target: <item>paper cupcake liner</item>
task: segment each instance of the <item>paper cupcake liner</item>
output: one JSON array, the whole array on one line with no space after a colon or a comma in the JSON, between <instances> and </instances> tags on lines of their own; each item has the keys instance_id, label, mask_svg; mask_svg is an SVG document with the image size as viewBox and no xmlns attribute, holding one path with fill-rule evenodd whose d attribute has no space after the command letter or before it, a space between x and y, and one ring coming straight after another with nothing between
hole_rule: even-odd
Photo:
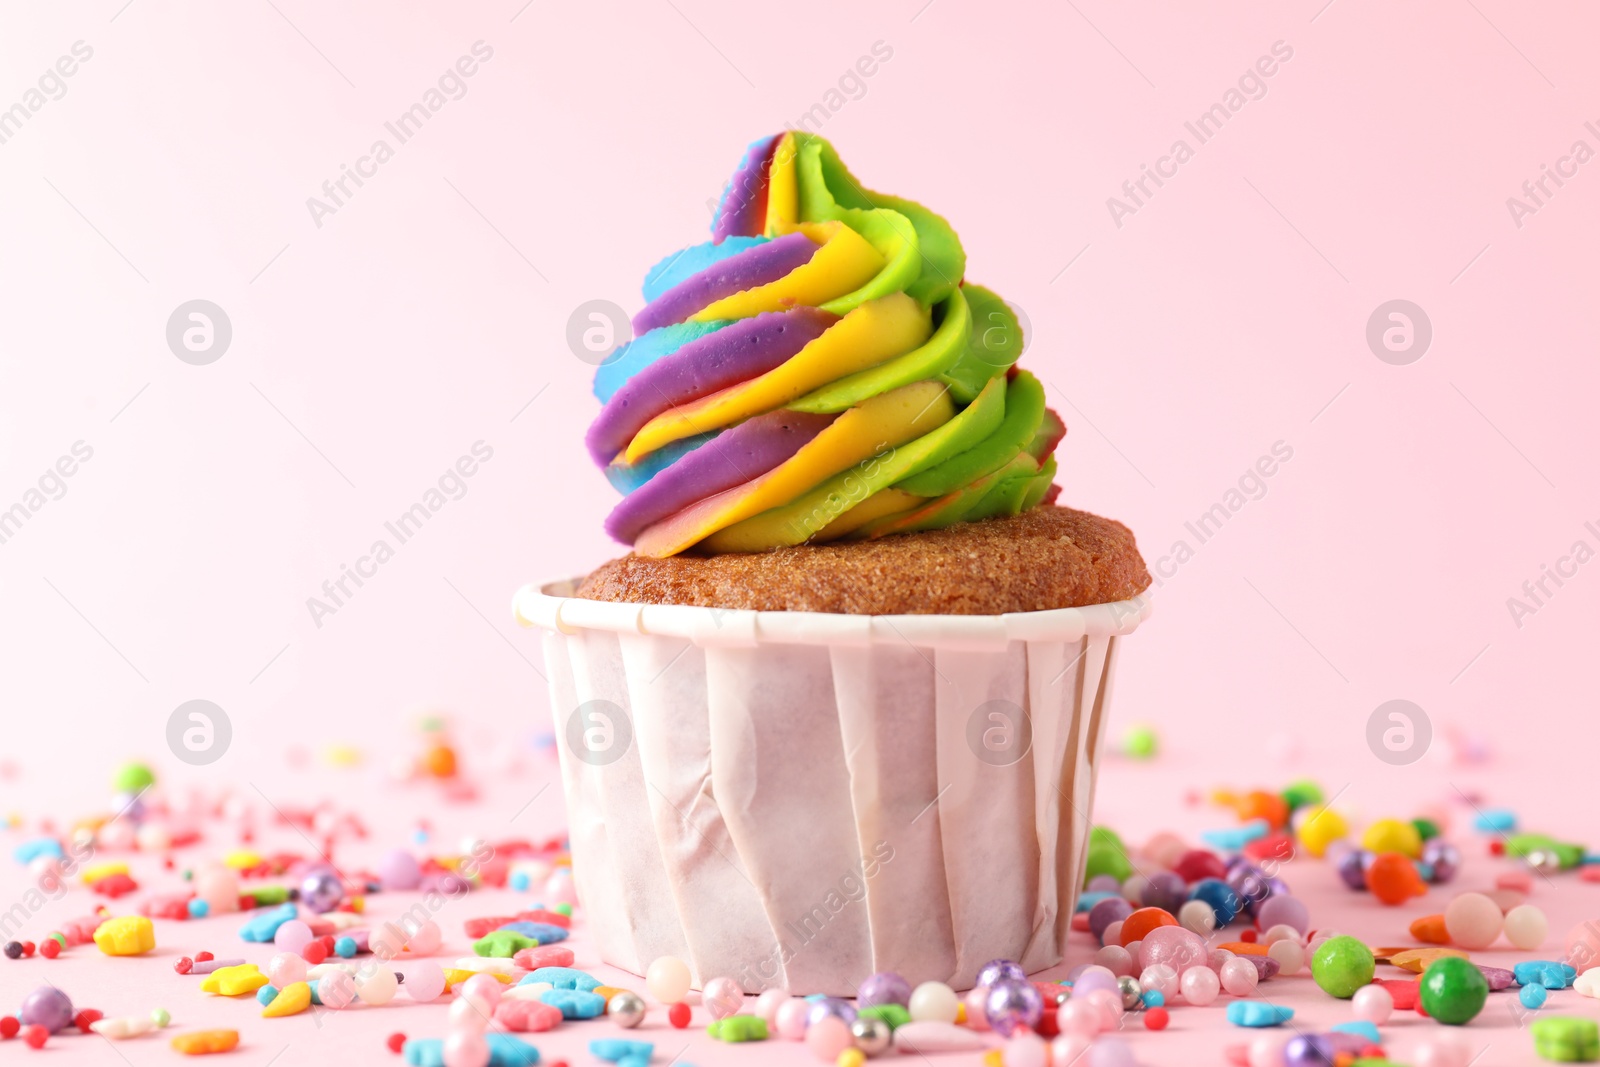
<instances>
[{"instance_id":1,"label":"paper cupcake liner","mask_svg":"<svg viewBox=\"0 0 1600 1067\"><path fill-rule=\"evenodd\" d=\"M521 589L513 604L520 623L541 628L568 814L576 887L603 961L639 975L661 955L687 961L698 989L710 977L730 976L745 990L853 996L862 979L883 970L969 989L984 962L1009 957L1034 972L1059 962L1083 875L1095 776L1104 738L1117 646L1150 612L1144 598L1087 607L996 616L862 616L608 603L573 598L571 581Z\"/></svg>"}]
</instances>

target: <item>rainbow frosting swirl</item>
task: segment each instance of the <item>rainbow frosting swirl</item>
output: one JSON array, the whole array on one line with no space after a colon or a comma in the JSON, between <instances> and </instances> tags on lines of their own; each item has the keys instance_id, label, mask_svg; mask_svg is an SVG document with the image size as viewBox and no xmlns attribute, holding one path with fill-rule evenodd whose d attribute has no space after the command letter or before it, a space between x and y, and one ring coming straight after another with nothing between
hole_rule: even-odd
<instances>
[{"instance_id":1,"label":"rainbow frosting swirl","mask_svg":"<svg viewBox=\"0 0 1600 1067\"><path fill-rule=\"evenodd\" d=\"M587 432L587 449L625 497L605 522L608 533L643 556L666 557L683 551L752 552L809 542L880 537L1021 512L1054 497L1055 448L1066 431L1035 376L1014 367L1024 343L1016 316L994 292L964 282L965 253L949 223L917 203L864 189L820 136L789 131L751 144L724 193L713 222L713 241L681 250L650 269L642 287L646 305L633 317L633 338L597 370L593 389L604 407Z\"/></svg>"}]
</instances>

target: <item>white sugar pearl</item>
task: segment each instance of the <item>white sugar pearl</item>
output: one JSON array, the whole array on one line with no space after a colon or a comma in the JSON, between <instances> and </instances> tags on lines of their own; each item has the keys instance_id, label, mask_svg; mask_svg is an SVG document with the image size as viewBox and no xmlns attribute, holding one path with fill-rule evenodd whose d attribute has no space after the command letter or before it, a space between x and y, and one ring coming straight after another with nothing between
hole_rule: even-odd
<instances>
[{"instance_id":1,"label":"white sugar pearl","mask_svg":"<svg viewBox=\"0 0 1600 1067\"><path fill-rule=\"evenodd\" d=\"M912 1020L954 1023L958 1015L961 1000L948 985L935 981L920 983L913 991L909 1000L908 1009Z\"/></svg>"},{"instance_id":2,"label":"white sugar pearl","mask_svg":"<svg viewBox=\"0 0 1600 1067\"><path fill-rule=\"evenodd\" d=\"M1518 949L1529 951L1536 949L1543 943L1548 932L1548 921L1543 912L1535 906L1524 904L1514 908L1505 915L1503 929L1507 940Z\"/></svg>"},{"instance_id":3,"label":"white sugar pearl","mask_svg":"<svg viewBox=\"0 0 1600 1067\"><path fill-rule=\"evenodd\" d=\"M1287 976L1297 974L1304 968L1306 961L1306 949L1296 941L1285 939L1276 942L1269 946L1268 955L1280 964L1280 973Z\"/></svg>"},{"instance_id":4,"label":"white sugar pearl","mask_svg":"<svg viewBox=\"0 0 1600 1067\"><path fill-rule=\"evenodd\" d=\"M1192 900L1185 903L1180 907L1177 917L1183 927L1203 937L1209 936L1216 929L1216 914L1211 905L1199 900Z\"/></svg>"}]
</instances>

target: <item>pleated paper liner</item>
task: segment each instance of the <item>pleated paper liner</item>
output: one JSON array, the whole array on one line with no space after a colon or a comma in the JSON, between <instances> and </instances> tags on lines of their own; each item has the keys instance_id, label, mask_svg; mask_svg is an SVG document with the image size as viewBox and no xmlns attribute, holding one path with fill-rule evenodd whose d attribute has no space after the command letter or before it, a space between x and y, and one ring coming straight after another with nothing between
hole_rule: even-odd
<instances>
[{"instance_id":1,"label":"pleated paper liner","mask_svg":"<svg viewBox=\"0 0 1600 1067\"><path fill-rule=\"evenodd\" d=\"M657 956L675 956L690 964L697 988L711 977L730 976L749 994L768 988L852 997L862 979L881 970L969 989L980 966L994 958L1016 959L1032 973L1059 962L1083 875L1097 764L1102 750L1118 644L1150 613L1146 599L1002 616L862 616L612 603L577 599L569 580L520 590L514 604L519 622L542 630L579 898L603 961L640 975Z\"/></svg>"}]
</instances>

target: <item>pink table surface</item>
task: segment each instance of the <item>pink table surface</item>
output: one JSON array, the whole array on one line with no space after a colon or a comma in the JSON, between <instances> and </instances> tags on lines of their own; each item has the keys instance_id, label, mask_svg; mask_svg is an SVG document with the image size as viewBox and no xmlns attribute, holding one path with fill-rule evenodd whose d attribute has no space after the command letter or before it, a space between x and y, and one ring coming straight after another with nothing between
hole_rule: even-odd
<instances>
[{"instance_id":1,"label":"pink table surface","mask_svg":"<svg viewBox=\"0 0 1600 1067\"><path fill-rule=\"evenodd\" d=\"M448 1004L415 1005L402 995L387 1006L264 1021L254 1000L231 1001L199 993L198 979L174 973L173 960L203 950L265 964L273 949L240 941L238 915L182 923L157 921L157 950L145 958L107 959L91 946L73 947L61 960L0 960L0 1005L11 1011L26 992L48 979L78 1002L117 1016L164 1006L173 1016L172 1032L203 1027L237 1028L243 1044L226 1062L265 1065L392 1062L382 1045L386 1035L442 1036ZM561 831L563 810L553 757L535 750L507 761L508 743L496 753L485 746L470 746L462 758L483 787L471 803L445 803L433 784L396 784L381 767L284 769L255 776L237 794L261 825L252 847L307 852L307 842L292 831L266 825L271 808L330 795L365 820L372 836L337 849L340 864L359 866L406 839L420 816L430 820L434 842L540 836ZM1351 933L1375 945L1408 945L1407 924L1418 915L1440 911L1454 890L1488 887L1509 862L1488 856L1486 838L1469 830L1473 813L1463 794L1482 804L1513 804L1531 827L1576 837L1593 824L1520 785L1507 792L1502 782L1537 782L1536 770L1493 759L1476 767L1427 762L1402 775L1372 762L1316 775L1340 808L1360 820L1444 807L1467 862L1455 882L1403 907L1392 909L1344 888L1328 864L1303 858L1285 866L1285 876L1319 928ZM1273 767L1243 755L1230 766L1177 753L1144 764L1110 759L1100 785L1095 821L1118 828L1132 846L1159 829L1173 829L1193 841L1200 830L1233 824L1232 815L1197 799L1214 787L1276 786L1312 770L1307 756L1279 752ZM779 1042L729 1047L706 1037L704 1009L697 1007L690 1030L671 1030L659 1008L628 1035L606 1022L568 1023L532 1039L548 1062L593 1063L586 1044L597 1036L620 1035L656 1043L658 1064L815 1063L803 1046ZM1169 1030L1150 1034L1134 1021L1121 1032L1144 1064L1222 1064L1224 1046L1247 1035L1225 1022L1226 994L1207 1009L1175 1005ZM1528 954L1501 947L1475 955L1485 963L1507 967L1522 959L1556 957L1567 929L1600 914L1600 886L1565 874L1536 880L1531 900L1549 915L1552 935L1542 951ZM1483 1013L1462 1031L1482 1054L1478 1067L1536 1062L1525 1015L1509 992L1492 995ZM102 1064L174 1062L164 1037L152 1036L110 1045L99 1037L65 1035L51 1042L49 1061ZM440 963L471 953L461 922L470 917L526 908L538 894L486 889L452 901L435 916L446 934ZM1309 1032L1352 1017L1348 1004L1327 998L1305 975L1276 978L1260 987L1260 995L1297 1010L1294 1025ZM128 913L148 894L182 886L152 855L127 855L143 889L114 903L113 912ZM21 935L37 940L56 921L87 913L98 899L77 885L29 921ZM599 962L584 928L581 911L571 941L577 965L616 985L643 990L643 981ZM1384 1031L1399 1063L1439 1026L1410 1013L1398 1013ZM206 840L180 854L180 864L218 856L239 843L227 823L210 823ZM1597 1017L1600 1005L1569 990L1553 993L1545 1011ZM393 893L367 898L374 922L405 912L417 894ZM1075 934L1066 963L1044 974L1054 978L1094 954L1088 935ZM9 863L0 878L0 901L19 901L27 880ZM977 1054L934 1057L931 1062L977 1063ZM8 850L25 832L3 835ZM13 1043L1 1055L27 1052Z\"/></svg>"}]
</instances>

